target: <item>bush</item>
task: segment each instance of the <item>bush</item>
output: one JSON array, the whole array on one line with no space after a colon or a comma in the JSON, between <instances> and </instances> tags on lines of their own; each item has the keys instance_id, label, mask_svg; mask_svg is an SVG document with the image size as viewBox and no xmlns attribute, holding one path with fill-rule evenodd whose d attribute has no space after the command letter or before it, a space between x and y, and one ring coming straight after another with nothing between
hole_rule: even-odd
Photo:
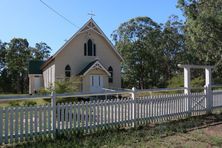
<instances>
[{"instance_id":1,"label":"bush","mask_svg":"<svg viewBox=\"0 0 222 148\"><path fill-rule=\"evenodd\" d=\"M194 87L203 87L205 83L204 79L201 77L196 77L198 78L194 78L191 82L191 86Z\"/></svg>"},{"instance_id":2,"label":"bush","mask_svg":"<svg viewBox=\"0 0 222 148\"><path fill-rule=\"evenodd\" d=\"M10 101L9 104L9 105L13 107L17 106L21 106L20 105L18 100L14 101Z\"/></svg>"},{"instance_id":3,"label":"bush","mask_svg":"<svg viewBox=\"0 0 222 148\"><path fill-rule=\"evenodd\" d=\"M56 81L55 84L55 92L58 93L71 93L79 91L80 85L80 81L78 77L70 77L72 78L68 78L64 80Z\"/></svg>"},{"instance_id":4,"label":"bush","mask_svg":"<svg viewBox=\"0 0 222 148\"><path fill-rule=\"evenodd\" d=\"M72 103L77 102L81 99L80 98L73 98L67 97L69 98L65 97L65 98L60 97L62 98L57 98L56 100L56 104L60 103L58 104L65 103ZM82 101L83 100L81 100L81 101Z\"/></svg>"},{"instance_id":5,"label":"bush","mask_svg":"<svg viewBox=\"0 0 222 148\"><path fill-rule=\"evenodd\" d=\"M184 87L184 78L183 74L179 74L177 75L172 77L168 82L168 88L173 88ZM204 85L204 80L201 76L196 78L195 78L191 80L191 87L203 87Z\"/></svg>"},{"instance_id":6,"label":"bush","mask_svg":"<svg viewBox=\"0 0 222 148\"><path fill-rule=\"evenodd\" d=\"M39 94L44 95L50 94L50 90L45 88L40 88L39 90Z\"/></svg>"},{"instance_id":7,"label":"bush","mask_svg":"<svg viewBox=\"0 0 222 148\"><path fill-rule=\"evenodd\" d=\"M183 74L179 74L177 75L172 77L168 82L168 88L174 88L183 87L184 84L183 79Z\"/></svg>"},{"instance_id":8,"label":"bush","mask_svg":"<svg viewBox=\"0 0 222 148\"><path fill-rule=\"evenodd\" d=\"M37 104L35 101L29 100L25 100L27 101L24 101L23 105L26 106L33 106Z\"/></svg>"}]
</instances>

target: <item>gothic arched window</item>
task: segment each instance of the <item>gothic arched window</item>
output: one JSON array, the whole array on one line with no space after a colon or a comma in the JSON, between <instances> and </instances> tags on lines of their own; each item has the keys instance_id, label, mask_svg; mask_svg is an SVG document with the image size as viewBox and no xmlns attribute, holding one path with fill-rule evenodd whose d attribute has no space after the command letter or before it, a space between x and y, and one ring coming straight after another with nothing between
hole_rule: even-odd
<instances>
[{"instance_id":1,"label":"gothic arched window","mask_svg":"<svg viewBox=\"0 0 222 148\"><path fill-rule=\"evenodd\" d=\"M65 77L71 77L71 68L68 64L65 68Z\"/></svg>"},{"instance_id":2,"label":"gothic arched window","mask_svg":"<svg viewBox=\"0 0 222 148\"><path fill-rule=\"evenodd\" d=\"M88 46L88 56L92 56L93 48L93 44L91 39L89 39L87 44Z\"/></svg>"},{"instance_id":3,"label":"gothic arched window","mask_svg":"<svg viewBox=\"0 0 222 148\"><path fill-rule=\"evenodd\" d=\"M84 43L84 55L87 56L96 56L96 43L95 45L91 39L90 39L86 42L88 43Z\"/></svg>"},{"instance_id":4,"label":"gothic arched window","mask_svg":"<svg viewBox=\"0 0 222 148\"><path fill-rule=\"evenodd\" d=\"M111 74L109 78L109 83L113 83L113 68L111 66L108 68L108 72Z\"/></svg>"}]
</instances>

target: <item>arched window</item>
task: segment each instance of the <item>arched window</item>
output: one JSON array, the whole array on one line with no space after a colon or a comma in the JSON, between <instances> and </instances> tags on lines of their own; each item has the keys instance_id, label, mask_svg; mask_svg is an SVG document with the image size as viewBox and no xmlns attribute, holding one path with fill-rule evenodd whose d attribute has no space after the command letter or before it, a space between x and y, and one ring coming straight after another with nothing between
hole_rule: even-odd
<instances>
[{"instance_id":1,"label":"arched window","mask_svg":"<svg viewBox=\"0 0 222 148\"><path fill-rule=\"evenodd\" d=\"M93 49L94 53L93 51L95 57L96 55L96 44L94 44L94 49L93 47L94 51Z\"/></svg>"},{"instance_id":2,"label":"arched window","mask_svg":"<svg viewBox=\"0 0 222 148\"><path fill-rule=\"evenodd\" d=\"M91 39L90 39L86 42L88 43L84 43L84 55L87 56L96 56L96 43L95 45Z\"/></svg>"},{"instance_id":3,"label":"arched window","mask_svg":"<svg viewBox=\"0 0 222 148\"><path fill-rule=\"evenodd\" d=\"M86 57L87 53L87 46L85 42L84 47L84 54Z\"/></svg>"},{"instance_id":4,"label":"arched window","mask_svg":"<svg viewBox=\"0 0 222 148\"><path fill-rule=\"evenodd\" d=\"M93 48L92 40L90 39L89 38L87 45L88 43L88 56L92 56Z\"/></svg>"},{"instance_id":5,"label":"arched window","mask_svg":"<svg viewBox=\"0 0 222 148\"><path fill-rule=\"evenodd\" d=\"M65 68L65 77L71 77L71 68L68 64Z\"/></svg>"},{"instance_id":6,"label":"arched window","mask_svg":"<svg viewBox=\"0 0 222 148\"><path fill-rule=\"evenodd\" d=\"M113 68L110 66L108 69L109 73L111 74L109 78L109 83L113 83Z\"/></svg>"}]
</instances>

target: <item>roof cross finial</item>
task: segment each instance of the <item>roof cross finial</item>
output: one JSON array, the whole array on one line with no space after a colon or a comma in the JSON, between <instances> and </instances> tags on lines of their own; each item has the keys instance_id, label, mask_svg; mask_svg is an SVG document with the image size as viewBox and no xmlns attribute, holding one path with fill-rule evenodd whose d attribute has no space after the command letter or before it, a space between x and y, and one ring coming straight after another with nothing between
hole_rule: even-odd
<instances>
[{"instance_id":1,"label":"roof cross finial","mask_svg":"<svg viewBox=\"0 0 222 148\"><path fill-rule=\"evenodd\" d=\"M92 10L89 14L88 12L88 14L91 18L95 16L95 15Z\"/></svg>"}]
</instances>

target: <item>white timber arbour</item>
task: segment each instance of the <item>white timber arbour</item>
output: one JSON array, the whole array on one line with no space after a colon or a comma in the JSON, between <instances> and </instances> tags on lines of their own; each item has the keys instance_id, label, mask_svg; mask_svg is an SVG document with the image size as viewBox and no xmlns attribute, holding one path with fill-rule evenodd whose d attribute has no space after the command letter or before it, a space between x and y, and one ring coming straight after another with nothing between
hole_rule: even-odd
<instances>
[{"instance_id":1,"label":"white timber arbour","mask_svg":"<svg viewBox=\"0 0 222 148\"><path fill-rule=\"evenodd\" d=\"M191 83L191 74L190 70L193 69L204 69L205 71L205 82L204 91L206 95L207 102L206 106L208 110L208 112L211 112L212 103L213 99L212 90L212 70L213 66L205 65L186 65L178 64L178 68L179 67L184 69L184 93L188 95L188 97L191 93L191 88L192 90L191 86L190 81ZM187 105L190 107L191 107L191 105Z\"/></svg>"}]
</instances>

